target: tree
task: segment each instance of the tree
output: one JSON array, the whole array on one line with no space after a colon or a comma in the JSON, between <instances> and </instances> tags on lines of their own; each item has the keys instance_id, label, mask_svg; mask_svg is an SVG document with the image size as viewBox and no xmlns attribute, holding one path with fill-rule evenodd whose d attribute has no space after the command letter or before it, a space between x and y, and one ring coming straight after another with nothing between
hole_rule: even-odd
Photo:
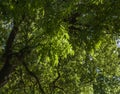
<instances>
[{"instance_id":1,"label":"tree","mask_svg":"<svg viewBox=\"0 0 120 94\"><path fill-rule=\"evenodd\" d=\"M120 6L119 5L120 1L118 0L114 1L110 0L69 0L69 2L65 0L26 0L28 1L20 0L0 0L0 26L1 24L0 31L1 36L0 41L1 46L0 47L0 86L1 88L0 93L5 94L19 94L17 93L26 94L88 94L92 93L95 94L120 94L120 63L118 55L119 51L112 37L118 35L120 31L119 24L120 19L119 17L120 13L119 10Z\"/></svg>"}]
</instances>

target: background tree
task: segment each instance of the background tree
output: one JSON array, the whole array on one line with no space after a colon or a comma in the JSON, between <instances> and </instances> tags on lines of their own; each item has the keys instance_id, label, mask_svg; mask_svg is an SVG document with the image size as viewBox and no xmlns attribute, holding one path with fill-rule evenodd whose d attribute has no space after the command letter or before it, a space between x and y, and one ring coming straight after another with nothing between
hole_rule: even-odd
<instances>
[{"instance_id":1,"label":"background tree","mask_svg":"<svg viewBox=\"0 0 120 94\"><path fill-rule=\"evenodd\" d=\"M62 0L26 0L28 1L20 0L0 0L0 26L1 24L0 31L1 36L0 39L0 87L0 93L3 94L66 94L120 94L120 73L119 48L116 47L115 40L113 40L113 37L119 35L120 30L119 26L120 18L120 1L118 0L115 1L111 0L68 0L70 1Z\"/></svg>"}]
</instances>

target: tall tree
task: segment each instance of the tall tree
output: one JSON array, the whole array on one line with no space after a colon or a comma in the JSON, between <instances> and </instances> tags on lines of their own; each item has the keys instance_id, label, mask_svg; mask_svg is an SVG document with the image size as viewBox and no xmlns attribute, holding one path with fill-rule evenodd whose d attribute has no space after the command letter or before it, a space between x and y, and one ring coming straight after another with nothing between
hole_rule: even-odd
<instances>
[{"instance_id":1,"label":"tall tree","mask_svg":"<svg viewBox=\"0 0 120 94\"><path fill-rule=\"evenodd\" d=\"M120 94L120 69L119 48L116 47L115 40L112 39L119 35L120 29L119 27L120 23L120 1L118 0L115 1L111 0L68 0L26 0L28 1L20 0L0 0L0 26L1 24L0 31L0 69L0 93L3 94L66 94Z\"/></svg>"}]
</instances>

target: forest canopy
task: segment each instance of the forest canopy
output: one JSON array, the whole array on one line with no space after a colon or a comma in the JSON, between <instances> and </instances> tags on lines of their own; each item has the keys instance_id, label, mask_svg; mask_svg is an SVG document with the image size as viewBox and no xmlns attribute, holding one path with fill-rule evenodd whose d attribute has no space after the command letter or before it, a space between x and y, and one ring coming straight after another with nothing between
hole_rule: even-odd
<instances>
[{"instance_id":1,"label":"forest canopy","mask_svg":"<svg viewBox=\"0 0 120 94\"><path fill-rule=\"evenodd\" d=\"M0 0L0 94L120 94L120 48L118 44L120 43L119 39L120 37L120 0Z\"/></svg>"}]
</instances>

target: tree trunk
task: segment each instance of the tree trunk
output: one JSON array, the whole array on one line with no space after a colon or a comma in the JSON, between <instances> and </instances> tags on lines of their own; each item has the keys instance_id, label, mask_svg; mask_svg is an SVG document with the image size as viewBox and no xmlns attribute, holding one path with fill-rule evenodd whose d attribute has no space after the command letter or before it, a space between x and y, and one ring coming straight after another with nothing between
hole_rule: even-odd
<instances>
[{"instance_id":1,"label":"tree trunk","mask_svg":"<svg viewBox=\"0 0 120 94\"><path fill-rule=\"evenodd\" d=\"M14 23L13 29L12 30L10 34L6 43L5 51L3 56L4 60L4 62L3 60L4 64L1 70L0 71L0 87L1 87L7 83L9 76L12 72L13 68L13 64L12 66L10 63L12 56L12 46L15 38L18 31L18 28L16 24Z\"/></svg>"}]
</instances>

